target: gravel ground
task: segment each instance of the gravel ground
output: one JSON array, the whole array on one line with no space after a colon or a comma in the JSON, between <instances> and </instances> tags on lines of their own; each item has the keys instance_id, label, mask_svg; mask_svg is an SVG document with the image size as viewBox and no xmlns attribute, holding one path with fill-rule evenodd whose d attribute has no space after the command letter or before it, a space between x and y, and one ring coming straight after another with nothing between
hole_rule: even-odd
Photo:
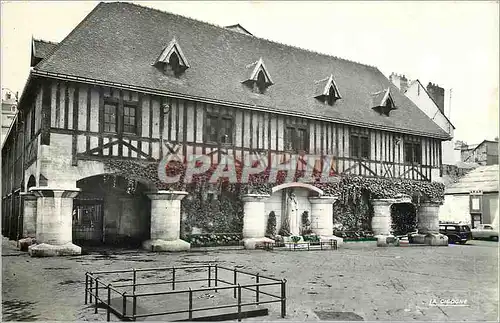
<instances>
[{"instance_id":1,"label":"gravel ground","mask_svg":"<svg viewBox=\"0 0 500 323\"><path fill-rule=\"evenodd\" d=\"M3 321L28 321L39 320L90 321L105 320L105 311L100 309L98 314L84 302L84 290L85 272L106 270L176 266L216 263L287 280L287 320L313 321L325 320L444 321L498 321L498 243L485 241L472 241L465 245L452 245L448 247L434 247L422 246L377 248L374 242L347 243L336 251L275 251L215 250L184 253L154 253L137 250L113 250L108 253L96 250L86 255L74 257L44 258L31 258L25 253L17 251L13 243L3 239L2 258L2 289ZM467 300L467 306L430 306L431 300L452 299ZM269 314L264 320L280 320L279 304L269 304ZM201 303L203 298L210 298L207 293L194 300ZM261 316L247 321L262 320ZM230 297L220 301L226 302Z\"/></svg>"}]
</instances>

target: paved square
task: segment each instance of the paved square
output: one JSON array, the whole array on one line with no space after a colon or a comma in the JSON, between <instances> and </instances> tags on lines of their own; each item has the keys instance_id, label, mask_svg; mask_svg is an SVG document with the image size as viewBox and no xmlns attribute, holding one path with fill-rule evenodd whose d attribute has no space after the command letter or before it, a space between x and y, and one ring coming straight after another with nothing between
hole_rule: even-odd
<instances>
[{"instance_id":1,"label":"paved square","mask_svg":"<svg viewBox=\"0 0 500 323\"><path fill-rule=\"evenodd\" d=\"M223 250L172 254L137 251L109 251L108 255L96 252L81 256L54 258L30 258L27 254L16 251L11 243L4 240L2 254L3 284L3 320L105 320L105 310L100 309L98 314L84 304L84 274L89 271L168 266L184 266L211 262L274 277L287 279L287 320L373 320L400 321L415 320L424 321L487 320L494 321L498 319L498 243L481 241L471 241L466 245L452 245L448 247L432 247L424 246L377 248L373 242L347 243L336 251L312 251L308 252ZM443 306L439 303L443 299L466 300L465 306ZM279 320L279 304L270 304L270 315L264 320Z\"/></svg>"}]
</instances>

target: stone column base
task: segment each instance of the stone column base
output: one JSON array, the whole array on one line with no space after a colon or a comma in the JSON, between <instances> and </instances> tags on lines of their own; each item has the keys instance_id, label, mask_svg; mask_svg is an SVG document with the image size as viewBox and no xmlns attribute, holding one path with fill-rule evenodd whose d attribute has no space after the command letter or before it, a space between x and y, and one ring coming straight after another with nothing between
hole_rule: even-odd
<instances>
[{"instance_id":1,"label":"stone column base","mask_svg":"<svg viewBox=\"0 0 500 323\"><path fill-rule=\"evenodd\" d=\"M18 246L21 252L22 251L28 251L29 246L36 244L36 239L31 237L26 237L28 238L25 238L18 240Z\"/></svg>"},{"instance_id":2,"label":"stone column base","mask_svg":"<svg viewBox=\"0 0 500 323\"><path fill-rule=\"evenodd\" d=\"M337 242L337 246L339 246L343 244L343 238L342 238L332 235L328 236L323 235L319 236L321 242L328 242L330 240L336 240Z\"/></svg>"},{"instance_id":3,"label":"stone column base","mask_svg":"<svg viewBox=\"0 0 500 323\"><path fill-rule=\"evenodd\" d=\"M60 256L81 255L81 247L78 246L72 243L69 243L61 245L53 245L42 243L43 244L32 245L28 247L28 254L33 257L43 257Z\"/></svg>"},{"instance_id":4,"label":"stone column base","mask_svg":"<svg viewBox=\"0 0 500 323\"><path fill-rule=\"evenodd\" d=\"M375 238L377 238L377 247L400 246L399 245L399 240L397 240L394 236L390 235L376 235Z\"/></svg>"},{"instance_id":5,"label":"stone column base","mask_svg":"<svg viewBox=\"0 0 500 323\"><path fill-rule=\"evenodd\" d=\"M409 237L410 243L415 244L422 244L434 246L448 246L448 237L439 233L430 233L424 234L416 233L418 234L414 234Z\"/></svg>"},{"instance_id":6,"label":"stone column base","mask_svg":"<svg viewBox=\"0 0 500 323\"><path fill-rule=\"evenodd\" d=\"M271 239L266 237L261 237L263 238L247 238L243 239L245 249L256 249L257 246L262 245L267 242L268 243L274 243L275 241Z\"/></svg>"},{"instance_id":7,"label":"stone column base","mask_svg":"<svg viewBox=\"0 0 500 323\"><path fill-rule=\"evenodd\" d=\"M152 239L154 240L150 240L144 241L142 245L145 250L156 252L162 252L166 251L173 252L190 251L190 243L180 239L172 240Z\"/></svg>"}]
</instances>

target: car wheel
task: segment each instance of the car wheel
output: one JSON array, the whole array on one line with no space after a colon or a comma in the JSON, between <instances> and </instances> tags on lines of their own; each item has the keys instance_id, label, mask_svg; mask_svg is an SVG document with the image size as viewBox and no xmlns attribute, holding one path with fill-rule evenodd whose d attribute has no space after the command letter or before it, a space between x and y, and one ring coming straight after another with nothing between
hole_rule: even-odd
<instances>
[{"instance_id":1,"label":"car wheel","mask_svg":"<svg viewBox=\"0 0 500 323\"><path fill-rule=\"evenodd\" d=\"M498 241L498 236L495 236L491 237L491 240L496 241Z\"/></svg>"},{"instance_id":2,"label":"car wheel","mask_svg":"<svg viewBox=\"0 0 500 323\"><path fill-rule=\"evenodd\" d=\"M459 244L463 245L466 244L467 241L459 241Z\"/></svg>"}]
</instances>

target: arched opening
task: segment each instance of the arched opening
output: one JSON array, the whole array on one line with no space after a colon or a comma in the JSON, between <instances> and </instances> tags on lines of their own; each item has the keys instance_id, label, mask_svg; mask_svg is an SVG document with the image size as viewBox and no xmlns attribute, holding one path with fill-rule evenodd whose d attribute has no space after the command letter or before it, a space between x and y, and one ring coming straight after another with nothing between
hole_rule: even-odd
<instances>
[{"instance_id":1,"label":"arched opening","mask_svg":"<svg viewBox=\"0 0 500 323\"><path fill-rule=\"evenodd\" d=\"M336 99L335 91L333 86L330 86L329 91L327 98L327 102L329 105L333 105Z\"/></svg>"},{"instance_id":2,"label":"arched opening","mask_svg":"<svg viewBox=\"0 0 500 323\"><path fill-rule=\"evenodd\" d=\"M180 60L177 54L177 53L174 52L170 55L169 60L169 64L171 68L175 75L179 75L181 73L182 69L181 65L180 64Z\"/></svg>"},{"instance_id":3,"label":"arched opening","mask_svg":"<svg viewBox=\"0 0 500 323\"><path fill-rule=\"evenodd\" d=\"M311 222L311 204L308 197L315 197L325 195L322 190L310 184L298 182L286 183L273 187L271 197L265 201L266 225L268 224L269 216L273 211L276 221L276 233L283 236L289 235L294 233L299 235L306 234L310 228L307 222Z\"/></svg>"},{"instance_id":4,"label":"arched opening","mask_svg":"<svg viewBox=\"0 0 500 323\"><path fill-rule=\"evenodd\" d=\"M145 193L151 190L149 184L115 175L102 174L89 177L77 181L77 187L83 191L73 200L73 243L80 245L98 245L129 246L134 247L139 246L142 241L149 239L150 231L150 201Z\"/></svg>"},{"instance_id":5,"label":"arched opening","mask_svg":"<svg viewBox=\"0 0 500 323\"><path fill-rule=\"evenodd\" d=\"M264 92L266 88L266 80L263 70L259 71L257 78L257 82L256 82L258 89L260 93L264 93Z\"/></svg>"},{"instance_id":6,"label":"arched opening","mask_svg":"<svg viewBox=\"0 0 500 323\"><path fill-rule=\"evenodd\" d=\"M394 235L404 235L413 232L417 231L417 218L415 205L411 203L396 203L391 205L391 224Z\"/></svg>"}]
</instances>

